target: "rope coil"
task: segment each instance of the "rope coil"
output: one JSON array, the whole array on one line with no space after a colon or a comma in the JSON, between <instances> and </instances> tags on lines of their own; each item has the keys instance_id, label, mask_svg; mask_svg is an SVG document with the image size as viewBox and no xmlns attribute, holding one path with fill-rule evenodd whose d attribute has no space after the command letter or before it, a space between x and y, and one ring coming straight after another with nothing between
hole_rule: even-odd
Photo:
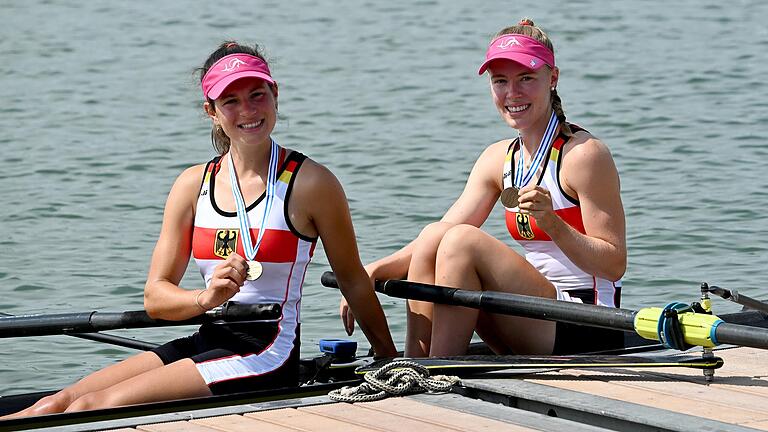
<instances>
[{"instance_id":1,"label":"rope coil","mask_svg":"<svg viewBox=\"0 0 768 432\"><path fill-rule=\"evenodd\" d=\"M363 376L365 382L355 387L348 386L329 392L330 399L340 402L366 402L380 400L387 397L425 391L436 393L441 392L448 392L454 384L460 383L459 377L453 376L438 375L431 377L427 368L415 362L406 360L400 360L391 362L375 371L367 373Z\"/></svg>"}]
</instances>

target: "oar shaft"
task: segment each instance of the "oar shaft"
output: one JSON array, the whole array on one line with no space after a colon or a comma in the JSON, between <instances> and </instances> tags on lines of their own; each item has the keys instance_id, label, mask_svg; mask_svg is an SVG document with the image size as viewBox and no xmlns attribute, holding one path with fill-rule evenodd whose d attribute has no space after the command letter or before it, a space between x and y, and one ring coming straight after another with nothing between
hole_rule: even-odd
<instances>
[{"instance_id":1,"label":"oar shaft","mask_svg":"<svg viewBox=\"0 0 768 432\"><path fill-rule=\"evenodd\" d=\"M72 333L66 335L78 338L99 342L106 343L118 346L140 350L148 351L158 346L157 344L111 334L103 333ZM0 317L12 317L13 315L2 313L0 313Z\"/></svg>"},{"instance_id":2,"label":"oar shaft","mask_svg":"<svg viewBox=\"0 0 768 432\"><path fill-rule=\"evenodd\" d=\"M768 329L729 323L721 323L715 330L715 336L718 343L723 344L728 344L765 349L768 349Z\"/></svg>"},{"instance_id":3,"label":"oar shaft","mask_svg":"<svg viewBox=\"0 0 768 432\"><path fill-rule=\"evenodd\" d=\"M279 318L281 311L280 304L239 304L230 302L223 308L187 320L177 321L157 320L149 317L145 311L134 311L110 313L104 312L95 312L20 316L4 317L0 318L0 338L98 332L103 330L191 325L195 325L220 319L230 321L255 320L273 320Z\"/></svg>"},{"instance_id":4,"label":"oar shaft","mask_svg":"<svg viewBox=\"0 0 768 432\"><path fill-rule=\"evenodd\" d=\"M592 326L632 332L636 332L635 325L636 311L625 309L582 304L492 291L472 291L399 280L376 281L376 290L393 297L475 308L490 312ZM719 344L729 344L766 349L768 348L768 329L724 322L715 327L715 338ZM320 279L324 286L338 287L333 273L326 272Z\"/></svg>"},{"instance_id":5,"label":"oar shaft","mask_svg":"<svg viewBox=\"0 0 768 432\"><path fill-rule=\"evenodd\" d=\"M381 292L390 296L477 308L489 312L541 319L552 320L612 329L628 331L634 331L634 319L635 311L569 302L564 302L550 299L499 292L485 291L479 292L397 280L388 280L381 285Z\"/></svg>"}]
</instances>

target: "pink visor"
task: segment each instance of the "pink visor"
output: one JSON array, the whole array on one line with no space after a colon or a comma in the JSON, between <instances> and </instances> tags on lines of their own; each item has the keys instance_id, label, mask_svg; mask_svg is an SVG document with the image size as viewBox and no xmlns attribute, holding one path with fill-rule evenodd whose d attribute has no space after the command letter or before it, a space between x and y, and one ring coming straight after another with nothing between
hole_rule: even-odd
<instances>
[{"instance_id":1,"label":"pink visor","mask_svg":"<svg viewBox=\"0 0 768 432\"><path fill-rule=\"evenodd\" d=\"M479 69L478 74L481 75L486 71L490 62L497 59L505 59L513 61L533 70L537 70L545 64L553 68L555 67L554 53L543 44L533 38L518 34L505 34L494 39L490 44L487 50L486 59Z\"/></svg>"},{"instance_id":2,"label":"pink visor","mask_svg":"<svg viewBox=\"0 0 768 432\"><path fill-rule=\"evenodd\" d=\"M270 74L269 68L265 62L258 57L247 54L238 53L225 56L211 66L205 75L202 81L202 88L204 96L213 100L219 98L221 94L230 84L239 79L249 77L261 78L271 84L276 83Z\"/></svg>"}]
</instances>

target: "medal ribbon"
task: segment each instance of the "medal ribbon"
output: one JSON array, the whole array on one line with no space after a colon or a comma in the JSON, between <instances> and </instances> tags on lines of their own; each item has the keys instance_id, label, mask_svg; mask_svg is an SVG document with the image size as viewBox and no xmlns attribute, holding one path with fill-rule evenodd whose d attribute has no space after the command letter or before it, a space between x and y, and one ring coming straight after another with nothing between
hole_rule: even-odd
<instances>
[{"instance_id":1,"label":"medal ribbon","mask_svg":"<svg viewBox=\"0 0 768 432\"><path fill-rule=\"evenodd\" d=\"M273 140L271 140L271 146L266 188L265 205L258 236L255 246L253 245L250 233L250 226L245 204L239 187L231 154L231 149L228 155L229 159L229 171L233 197L235 202L245 257L249 261L254 259L261 243L265 230L266 222L270 213L275 194L277 166L278 162L278 144Z\"/></svg>"},{"instance_id":2,"label":"medal ribbon","mask_svg":"<svg viewBox=\"0 0 768 432\"><path fill-rule=\"evenodd\" d=\"M555 132L559 124L556 114L553 110L544 135L541 140L528 171L524 173L524 158L522 148L522 139L518 133L518 141L520 144L520 158L518 163L513 181L514 186L519 189L528 184L538 170L548 151L555 137ZM509 171L511 171L511 157L509 163Z\"/></svg>"}]
</instances>

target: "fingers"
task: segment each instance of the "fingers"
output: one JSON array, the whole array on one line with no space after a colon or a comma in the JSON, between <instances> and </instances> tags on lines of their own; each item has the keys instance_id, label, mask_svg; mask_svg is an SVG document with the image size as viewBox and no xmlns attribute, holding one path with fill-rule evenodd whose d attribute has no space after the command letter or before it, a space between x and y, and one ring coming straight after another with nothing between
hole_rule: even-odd
<instances>
[{"instance_id":1,"label":"fingers","mask_svg":"<svg viewBox=\"0 0 768 432\"><path fill-rule=\"evenodd\" d=\"M354 316L345 299L342 297L340 304L340 316L345 330L348 336L352 335L354 331L354 326L355 322L354 320Z\"/></svg>"},{"instance_id":2,"label":"fingers","mask_svg":"<svg viewBox=\"0 0 768 432\"><path fill-rule=\"evenodd\" d=\"M247 262L243 257L233 252L227 259L223 261L215 267L211 280L204 295L206 296L206 305L218 306L231 298L238 293L245 282L247 273Z\"/></svg>"},{"instance_id":3,"label":"fingers","mask_svg":"<svg viewBox=\"0 0 768 432\"><path fill-rule=\"evenodd\" d=\"M527 185L520 190L519 201L519 208L521 213L530 213L543 212L552 210L552 205L550 192L546 189L540 186L534 185Z\"/></svg>"},{"instance_id":4,"label":"fingers","mask_svg":"<svg viewBox=\"0 0 768 432\"><path fill-rule=\"evenodd\" d=\"M221 263L215 268L213 277L230 279L239 286L242 286L246 277L248 268L247 261L241 256L233 252L228 258Z\"/></svg>"}]
</instances>

